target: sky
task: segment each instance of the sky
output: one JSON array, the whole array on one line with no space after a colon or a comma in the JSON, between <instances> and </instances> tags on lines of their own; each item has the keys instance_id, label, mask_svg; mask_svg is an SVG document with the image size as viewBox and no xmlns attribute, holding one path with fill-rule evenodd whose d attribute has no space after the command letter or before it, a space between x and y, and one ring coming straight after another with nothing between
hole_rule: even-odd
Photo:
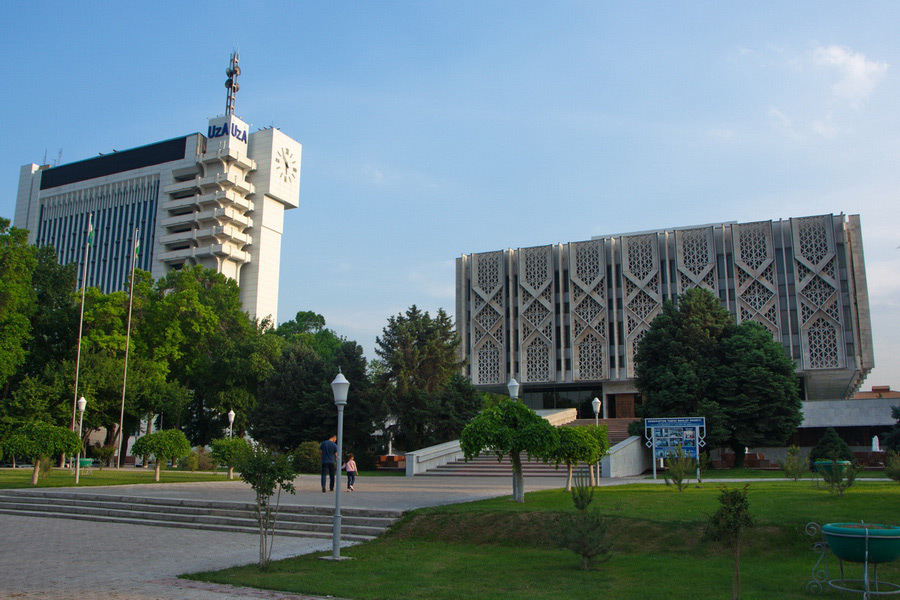
<instances>
[{"instance_id":1,"label":"sky","mask_svg":"<svg viewBox=\"0 0 900 600\"><path fill-rule=\"evenodd\" d=\"M627 2L516 0L285 2L244 1L48 2L38 16L32 2L5 0L0 54L6 62L0 86L3 127L0 161L0 217L13 218L20 165L74 161L205 130L208 118L224 113L226 69L230 52L239 50L242 72L235 113L256 128L275 126L303 144L300 207L285 213L279 301L279 322L304 309L319 312L334 331L360 343L369 359L388 319L414 304L423 310L455 312L455 258L467 253L585 240L593 236L730 221L745 222L833 213L860 214L877 363L864 385L900 385L900 168L900 36L900 2Z\"/></svg>"}]
</instances>

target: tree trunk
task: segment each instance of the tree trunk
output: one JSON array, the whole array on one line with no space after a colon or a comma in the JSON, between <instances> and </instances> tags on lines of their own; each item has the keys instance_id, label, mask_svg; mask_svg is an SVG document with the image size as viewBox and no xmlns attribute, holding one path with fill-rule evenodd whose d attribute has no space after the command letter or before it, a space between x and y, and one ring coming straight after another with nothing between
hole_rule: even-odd
<instances>
[{"instance_id":1,"label":"tree trunk","mask_svg":"<svg viewBox=\"0 0 900 600\"><path fill-rule=\"evenodd\" d=\"M566 484L565 491L569 492L572 488L573 470L573 463L567 463L567 480Z\"/></svg>"},{"instance_id":2,"label":"tree trunk","mask_svg":"<svg viewBox=\"0 0 900 600\"><path fill-rule=\"evenodd\" d=\"M229 464L227 478L229 480L233 480L233 477L234 467L230 465Z\"/></svg>"},{"instance_id":3,"label":"tree trunk","mask_svg":"<svg viewBox=\"0 0 900 600\"><path fill-rule=\"evenodd\" d=\"M513 470L513 493L513 500L520 503L524 503L524 479L522 469L521 457L519 453L513 453L511 455Z\"/></svg>"},{"instance_id":4,"label":"tree trunk","mask_svg":"<svg viewBox=\"0 0 900 600\"><path fill-rule=\"evenodd\" d=\"M32 475L32 485L35 486L37 485L38 481L40 465L40 460L39 458L34 461L34 465Z\"/></svg>"},{"instance_id":5,"label":"tree trunk","mask_svg":"<svg viewBox=\"0 0 900 600\"><path fill-rule=\"evenodd\" d=\"M149 435L152 431L153 414L151 411L148 415L147 428L145 435ZM148 465L148 456L144 454L142 465L145 469Z\"/></svg>"},{"instance_id":6,"label":"tree trunk","mask_svg":"<svg viewBox=\"0 0 900 600\"><path fill-rule=\"evenodd\" d=\"M734 568L732 584L732 600L740 600L740 590L741 586L740 579L740 542L739 539L735 546L734 557Z\"/></svg>"},{"instance_id":7,"label":"tree trunk","mask_svg":"<svg viewBox=\"0 0 900 600\"><path fill-rule=\"evenodd\" d=\"M744 466L746 453L746 447L742 445L732 445L731 447L734 453L735 457L734 468L741 468Z\"/></svg>"},{"instance_id":8,"label":"tree trunk","mask_svg":"<svg viewBox=\"0 0 900 600\"><path fill-rule=\"evenodd\" d=\"M155 466L155 481L158 482L160 481L161 461L157 456Z\"/></svg>"}]
</instances>

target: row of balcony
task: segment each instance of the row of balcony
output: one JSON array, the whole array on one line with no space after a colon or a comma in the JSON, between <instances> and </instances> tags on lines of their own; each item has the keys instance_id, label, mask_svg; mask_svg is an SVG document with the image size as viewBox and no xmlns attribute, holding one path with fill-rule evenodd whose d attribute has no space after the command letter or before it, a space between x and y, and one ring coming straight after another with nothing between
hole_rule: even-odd
<instances>
[{"instance_id":1,"label":"row of balcony","mask_svg":"<svg viewBox=\"0 0 900 600\"><path fill-rule=\"evenodd\" d=\"M253 227L253 219L235 208L227 207L219 207L205 210L172 216L162 220L160 223L163 227L173 227L179 225L199 223L206 221L215 220L219 225L231 224L244 228Z\"/></svg>"},{"instance_id":2,"label":"row of balcony","mask_svg":"<svg viewBox=\"0 0 900 600\"><path fill-rule=\"evenodd\" d=\"M170 199L166 201L163 208L167 210L177 210L183 208L194 208L199 210L202 206L212 204L220 206L233 206L245 212L253 211L254 207L254 202L236 193L232 190L219 190L214 192L202 194L198 192L186 197Z\"/></svg>"},{"instance_id":3,"label":"row of balcony","mask_svg":"<svg viewBox=\"0 0 900 600\"><path fill-rule=\"evenodd\" d=\"M250 263L250 254L242 250L233 244L229 243L220 243L218 244L211 244L204 246L192 247L164 252L159 255L159 259L166 263L173 264L179 264L190 258L197 259L212 257L224 258L242 264Z\"/></svg>"},{"instance_id":4,"label":"row of balcony","mask_svg":"<svg viewBox=\"0 0 900 600\"><path fill-rule=\"evenodd\" d=\"M181 192L187 192L195 190L200 193L205 189L211 188L224 189L232 189L238 193L244 195L249 195L255 193L255 186L251 183L247 181L242 173L238 173L221 172L201 177L196 177L182 181L178 181L170 184L163 187L163 192L167 194L177 194Z\"/></svg>"},{"instance_id":5,"label":"row of balcony","mask_svg":"<svg viewBox=\"0 0 900 600\"><path fill-rule=\"evenodd\" d=\"M256 161L250 158L244 153L240 152L234 148L227 149L220 148L215 151L204 152L200 156L200 161L207 164L219 161L223 161L232 164L246 171L257 170L257 165Z\"/></svg>"},{"instance_id":6,"label":"row of balcony","mask_svg":"<svg viewBox=\"0 0 900 600\"><path fill-rule=\"evenodd\" d=\"M221 242L227 241L241 245L252 244L251 236L243 232L241 229L229 226L214 226L201 229L193 229L181 232L171 233L161 236L160 242L165 245L192 240L203 240L214 239Z\"/></svg>"}]
</instances>

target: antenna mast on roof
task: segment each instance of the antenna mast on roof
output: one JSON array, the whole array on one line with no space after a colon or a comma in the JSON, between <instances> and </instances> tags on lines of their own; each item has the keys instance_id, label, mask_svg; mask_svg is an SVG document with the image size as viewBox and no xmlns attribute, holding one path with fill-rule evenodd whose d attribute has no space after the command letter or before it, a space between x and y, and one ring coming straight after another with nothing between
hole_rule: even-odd
<instances>
[{"instance_id":1,"label":"antenna mast on roof","mask_svg":"<svg viewBox=\"0 0 900 600\"><path fill-rule=\"evenodd\" d=\"M236 51L231 53L230 61L230 65L226 72L228 78L225 83L225 87L228 89L225 114L230 115L234 114L236 98L236 94L239 90L240 86L237 80L241 72L239 65L239 55Z\"/></svg>"}]
</instances>

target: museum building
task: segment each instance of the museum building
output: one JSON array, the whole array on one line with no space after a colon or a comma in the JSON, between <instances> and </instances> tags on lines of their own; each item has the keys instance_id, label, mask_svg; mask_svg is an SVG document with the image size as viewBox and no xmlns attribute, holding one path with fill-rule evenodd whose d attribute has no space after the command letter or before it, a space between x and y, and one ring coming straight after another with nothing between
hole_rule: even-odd
<instances>
[{"instance_id":1,"label":"museum building","mask_svg":"<svg viewBox=\"0 0 900 600\"><path fill-rule=\"evenodd\" d=\"M865 269L859 215L823 215L747 223L730 222L596 237L586 241L468 254L456 259L456 316L466 374L479 389L502 393L508 380L514 377L522 386L521 399L532 408L586 408L595 396L603 399L603 417L633 418L639 397L634 381L634 350L667 299L675 301L686 290L698 286L716 294L738 322L755 321L769 329L795 363L804 401L846 399L856 392L874 364Z\"/></svg>"},{"instance_id":2,"label":"museum building","mask_svg":"<svg viewBox=\"0 0 900 600\"><path fill-rule=\"evenodd\" d=\"M156 280L171 270L197 264L228 276L239 284L243 309L253 318L277 320L280 258L284 211L299 206L301 144L273 127L250 132L250 125L234 114L240 71L238 54L233 53L228 69L226 114L209 119L205 131L57 166L31 164L21 167L14 224L29 231L28 243L54 246L61 263L83 263L87 254L86 283L107 292L123 289L129 275L133 248L140 246L136 267L150 272ZM79 286L83 283L83 269L78 270ZM93 241L86 253L89 232Z\"/></svg>"}]
</instances>

